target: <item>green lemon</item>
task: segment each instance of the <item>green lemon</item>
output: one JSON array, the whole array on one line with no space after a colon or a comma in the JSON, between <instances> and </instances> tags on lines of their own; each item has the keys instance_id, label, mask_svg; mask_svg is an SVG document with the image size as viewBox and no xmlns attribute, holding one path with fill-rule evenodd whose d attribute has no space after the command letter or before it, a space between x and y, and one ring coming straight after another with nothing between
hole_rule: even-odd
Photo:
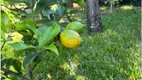
<instances>
[{"instance_id":1,"label":"green lemon","mask_svg":"<svg viewBox=\"0 0 142 80\"><path fill-rule=\"evenodd\" d=\"M75 21L76 22L72 22L67 25L66 30L73 30L79 33L81 33L83 31L84 25L82 23Z\"/></svg>"}]
</instances>

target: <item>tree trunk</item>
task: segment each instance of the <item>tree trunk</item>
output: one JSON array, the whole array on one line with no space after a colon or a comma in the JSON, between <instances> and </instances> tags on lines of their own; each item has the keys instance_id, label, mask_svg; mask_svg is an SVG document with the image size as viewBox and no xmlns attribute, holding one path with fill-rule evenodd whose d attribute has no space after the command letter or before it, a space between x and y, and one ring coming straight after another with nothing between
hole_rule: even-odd
<instances>
[{"instance_id":1,"label":"tree trunk","mask_svg":"<svg viewBox=\"0 0 142 80\"><path fill-rule=\"evenodd\" d=\"M90 35L95 32L102 32L103 30L103 29L100 16L99 5L99 0L86 0L87 6L87 20L88 32L89 36Z\"/></svg>"},{"instance_id":2,"label":"tree trunk","mask_svg":"<svg viewBox=\"0 0 142 80\"><path fill-rule=\"evenodd\" d=\"M73 5L73 0L69 0L69 7L71 8L75 7Z\"/></svg>"},{"instance_id":3,"label":"tree trunk","mask_svg":"<svg viewBox=\"0 0 142 80\"><path fill-rule=\"evenodd\" d=\"M110 13L114 12L112 11L113 9L113 2L111 0L110 5Z\"/></svg>"}]
</instances>

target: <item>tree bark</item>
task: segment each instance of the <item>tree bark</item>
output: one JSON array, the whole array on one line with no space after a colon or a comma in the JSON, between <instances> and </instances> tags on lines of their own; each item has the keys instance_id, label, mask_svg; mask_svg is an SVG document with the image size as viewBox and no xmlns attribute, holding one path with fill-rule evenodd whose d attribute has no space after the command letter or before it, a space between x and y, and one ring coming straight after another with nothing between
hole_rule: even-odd
<instances>
[{"instance_id":1,"label":"tree bark","mask_svg":"<svg viewBox=\"0 0 142 80\"><path fill-rule=\"evenodd\" d=\"M111 0L110 5L110 13L114 12L112 11L113 9L113 2Z\"/></svg>"},{"instance_id":2,"label":"tree bark","mask_svg":"<svg viewBox=\"0 0 142 80\"><path fill-rule=\"evenodd\" d=\"M87 6L87 20L88 32L89 36L90 35L95 32L102 32L103 30L102 24L100 16L99 5L99 0L86 0Z\"/></svg>"},{"instance_id":3,"label":"tree bark","mask_svg":"<svg viewBox=\"0 0 142 80\"><path fill-rule=\"evenodd\" d=\"M69 0L69 7L71 8L75 7L73 5L73 0Z\"/></svg>"}]
</instances>

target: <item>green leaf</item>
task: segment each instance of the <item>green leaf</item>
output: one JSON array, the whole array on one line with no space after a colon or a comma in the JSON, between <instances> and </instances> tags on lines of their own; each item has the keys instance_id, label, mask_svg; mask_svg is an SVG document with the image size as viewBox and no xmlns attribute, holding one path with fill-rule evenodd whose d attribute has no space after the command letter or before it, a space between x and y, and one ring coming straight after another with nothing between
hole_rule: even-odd
<instances>
[{"instance_id":1,"label":"green leaf","mask_svg":"<svg viewBox=\"0 0 142 80\"><path fill-rule=\"evenodd\" d=\"M11 22L7 14L6 13L2 13L1 16L1 30L5 32L9 32L10 31L12 27L11 26Z\"/></svg>"},{"instance_id":2,"label":"green leaf","mask_svg":"<svg viewBox=\"0 0 142 80\"><path fill-rule=\"evenodd\" d=\"M24 42L16 42L14 43L8 44L16 50L23 50L32 48L36 48L34 46L25 44Z\"/></svg>"},{"instance_id":3,"label":"green leaf","mask_svg":"<svg viewBox=\"0 0 142 80\"><path fill-rule=\"evenodd\" d=\"M15 30L20 31L21 30L25 30L29 28L26 27L26 23L24 22L20 22L22 23L17 23L15 26Z\"/></svg>"},{"instance_id":4,"label":"green leaf","mask_svg":"<svg viewBox=\"0 0 142 80\"><path fill-rule=\"evenodd\" d=\"M13 65L14 69L18 72L21 72L21 62L19 60L15 59L13 59Z\"/></svg>"},{"instance_id":5,"label":"green leaf","mask_svg":"<svg viewBox=\"0 0 142 80\"><path fill-rule=\"evenodd\" d=\"M62 3L68 3L70 1L68 0L62 0Z\"/></svg>"},{"instance_id":6,"label":"green leaf","mask_svg":"<svg viewBox=\"0 0 142 80\"><path fill-rule=\"evenodd\" d=\"M42 34L40 30L39 29L35 29L35 32L34 30L36 37L36 39L39 41Z\"/></svg>"},{"instance_id":7,"label":"green leaf","mask_svg":"<svg viewBox=\"0 0 142 80\"><path fill-rule=\"evenodd\" d=\"M43 9L42 12L43 16L47 17L51 14L56 14L56 11L54 10Z\"/></svg>"},{"instance_id":8,"label":"green leaf","mask_svg":"<svg viewBox=\"0 0 142 80\"><path fill-rule=\"evenodd\" d=\"M25 23L26 27L30 29L34 32L35 32L36 26L34 23L35 22L33 22L29 19L25 19Z\"/></svg>"},{"instance_id":9,"label":"green leaf","mask_svg":"<svg viewBox=\"0 0 142 80\"><path fill-rule=\"evenodd\" d=\"M45 48L53 52L58 55L59 55L57 47L53 44L51 44Z\"/></svg>"},{"instance_id":10,"label":"green leaf","mask_svg":"<svg viewBox=\"0 0 142 80\"><path fill-rule=\"evenodd\" d=\"M48 41L50 34L51 36L51 32L53 29L54 28L50 26L50 27L43 31L38 42L39 42L39 45L42 46L49 41L49 39Z\"/></svg>"},{"instance_id":11,"label":"green leaf","mask_svg":"<svg viewBox=\"0 0 142 80\"><path fill-rule=\"evenodd\" d=\"M12 80L19 80L19 78L15 76L12 75L7 79ZM2 79L3 80L6 78Z\"/></svg>"},{"instance_id":12,"label":"green leaf","mask_svg":"<svg viewBox=\"0 0 142 80\"><path fill-rule=\"evenodd\" d=\"M48 28L44 31L43 31L39 40L39 45L40 47L46 44L47 43L48 43L55 38L60 31L60 27L59 24L53 24L52 26Z\"/></svg>"},{"instance_id":13,"label":"green leaf","mask_svg":"<svg viewBox=\"0 0 142 80\"><path fill-rule=\"evenodd\" d=\"M28 0L28 2L30 5L29 6L33 9L36 4L37 0Z\"/></svg>"},{"instance_id":14,"label":"green leaf","mask_svg":"<svg viewBox=\"0 0 142 80\"><path fill-rule=\"evenodd\" d=\"M1 33L1 39L5 39L5 31L4 33L1 29L0 35Z\"/></svg>"},{"instance_id":15,"label":"green leaf","mask_svg":"<svg viewBox=\"0 0 142 80\"><path fill-rule=\"evenodd\" d=\"M66 22L62 22L64 23L60 23L61 27L61 31L64 31L65 30L68 23Z\"/></svg>"},{"instance_id":16,"label":"green leaf","mask_svg":"<svg viewBox=\"0 0 142 80\"><path fill-rule=\"evenodd\" d=\"M4 0L12 4L15 3L28 3L28 0Z\"/></svg>"},{"instance_id":17,"label":"green leaf","mask_svg":"<svg viewBox=\"0 0 142 80\"><path fill-rule=\"evenodd\" d=\"M37 54L36 53L32 53L32 54L27 55L23 62L23 66L25 67L29 66L30 63L36 58Z\"/></svg>"},{"instance_id":18,"label":"green leaf","mask_svg":"<svg viewBox=\"0 0 142 80\"><path fill-rule=\"evenodd\" d=\"M69 0L62 0L62 3L64 7L67 7L69 2Z\"/></svg>"},{"instance_id":19,"label":"green leaf","mask_svg":"<svg viewBox=\"0 0 142 80\"><path fill-rule=\"evenodd\" d=\"M64 12L65 12L65 8L61 7L62 8L58 8L57 11L56 11L59 16L63 16Z\"/></svg>"},{"instance_id":20,"label":"green leaf","mask_svg":"<svg viewBox=\"0 0 142 80\"><path fill-rule=\"evenodd\" d=\"M13 66L16 71L19 72L21 71L21 62L19 60L11 58L7 58L9 59L3 59L1 62L2 65L0 66L4 67L4 66L8 67Z\"/></svg>"},{"instance_id":21,"label":"green leaf","mask_svg":"<svg viewBox=\"0 0 142 80\"><path fill-rule=\"evenodd\" d=\"M41 32L47 29L49 27L47 26L43 26L38 28Z\"/></svg>"},{"instance_id":22,"label":"green leaf","mask_svg":"<svg viewBox=\"0 0 142 80\"><path fill-rule=\"evenodd\" d=\"M13 59L11 58L7 58L9 59L3 59L1 62L1 66L4 67L5 66L8 70L9 68L12 64L13 63Z\"/></svg>"},{"instance_id":23,"label":"green leaf","mask_svg":"<svg viewBox=\"0 0 142 80\"><path fill-rule=\"evenodd\" d=\"M86 7L86 4L84 0L74 0L75 3L79 4L79 6L84 7Z\"/></svg>"},{"instance_id":24,"label":"green leaf","mask_svg":"<svg viewBox=\"0 0 142 80\"><path fill-rule=\"evenodd\" d=\"M76 9L71 9L73 10L69 9L68 8L68 12L67 10L68 14L74 14L79 11Z\"/></svg>"},{"instance_id":25,"label":"green leaf","mask_svg":"<svg viewBox=\"0 0 142 80\"><path fill-rule=\"evenodd\" d=\"M8 62L7 59L3 59L1 62L1 67L5 66Z\"/></svg>"},{"instance_id":26,"label":"green leaf","mask_svg":"<svg viewBox=\"0 0 142 80\"><path fill-rule=\"evenodd\" d=\"M37 4L35 10L34 8L34 13L38 13L43 9L49 6L57 3L57 0L40 0Z\"/></svg>"},{"instance_id":27,"label":"green leaf","mask_svg":"<svg viewBox=\"0 0 142 80\"><path fill-rule=\"evenodd\" d=\"M37 41L41 35L41 32L37 29L35 23L34 25L34 21L33 23L30 19L25 19L25 23L26 27L32 30L35 34Z\"/></svg>"},{"instance_id":28,"label":"green leaf","mask_svg":"<svg viewBox=\"0 0 142 80\"><path fill-rule=\"evenodd\" d=\"M23 35L23 36L29 39L32 39L32 34L29 32L25 30L22 30L17 32Z\"/></svg>"},{"instance_id":29,"label":"green leaf","mask_svg":"<svg viewBox=\"0 0 142 80\"><path fill-rule=\"evenodd\" d=\"M47 19L43 19L41 20L36 23L41 24L44 26L49 26L53 25L54 22L51 20Z\"/></svg>"}]
</instances>

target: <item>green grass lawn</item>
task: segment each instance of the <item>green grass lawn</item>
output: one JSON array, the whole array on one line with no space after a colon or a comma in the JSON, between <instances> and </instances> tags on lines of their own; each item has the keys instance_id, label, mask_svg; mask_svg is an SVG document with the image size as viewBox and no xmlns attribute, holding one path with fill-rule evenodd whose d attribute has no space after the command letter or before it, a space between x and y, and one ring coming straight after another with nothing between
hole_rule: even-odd
<instances>
[{"instance_id":1,"label":"green grass lawn","mask_svg":"<svg viewBox=\"0 0 142 80\"><path fill-rule=\"evenodd\" d=\"M56 44L59 50L59 56L53 53L46 53L42 60L37 66L34 71L34 74L35 80L50 80L48 79L55 80L141 80L142 76L140 68L140 51L141 37L140 33L141 25L141 15L140 8L133 7L128 9L120 8L115 9L113 14L109 14L101 16L104 29L104 32L100 33L94 33L91 38L88 36L86 28L84 29L84 33L81 34L81 36L84 41L79 47L72 49L68 49L64 47L58 41ZM85 14L77 17L76 18L76 19L80 19L83 24L86 20L84 18ZM72 62L74 67L73 71L69 64L69 60L70 58ZM100 11L102 12L101 13L108 11L104 9ZM3 50L6 51L6 49Z\"/></svg>"},{"instance_id":2,"label":"green grass lawn","mask_svg":"<svg viewBox=\"0 0 142 80\"><path fill-rule=\"evenodd\" d=\"M35 71L35 77L39 80L45 80L49 79L56 80L141 80L140 67L140 27L141 27L140 23L141 21L140 8L136 8L128 9L119 8L115 10L113 14L106 15L102 15L102 21L104 29L104 33L94 33L92 37L90 39L85 29L81 35L84 41L79 47L73 49L69 49L65 48L59 43L57 44L59 49L60 55L61 56L57 56L53 54L46 54L41 62L38 66ZM75 69L73 71L69 65L69 59L71 59ZM83 23L86 20L82 19L81 19ZM81 16L77 18L82 18L82 16ZM83 18L86 15L84 14Z\"/></svg>"}]
</instances>

